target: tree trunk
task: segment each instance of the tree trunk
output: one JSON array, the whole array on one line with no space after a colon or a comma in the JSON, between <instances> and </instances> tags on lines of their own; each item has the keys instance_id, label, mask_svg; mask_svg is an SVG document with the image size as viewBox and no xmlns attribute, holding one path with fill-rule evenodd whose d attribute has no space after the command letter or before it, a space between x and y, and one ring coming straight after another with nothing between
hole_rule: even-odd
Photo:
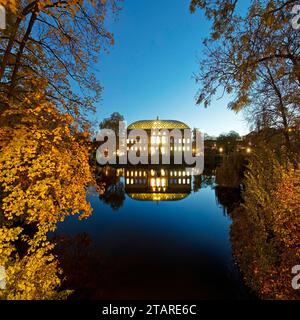
<instances>
[{"instance_id":1,"label":"tree trunk","mask_svg":"<svg viewBox=\"0 0 300 320\"><path fill-rule=\"evenodd\" d=\"M11 96L16 85L17 79L17 77L21 61L24 50L29 37L32 31L32 29L37 17L37 8L35 8L35 9L32 13L26 32L23 38L18 51L13 71L11 78L11 82L10 87L8 94L8 98Z\"/></svg>"}]
</instances>

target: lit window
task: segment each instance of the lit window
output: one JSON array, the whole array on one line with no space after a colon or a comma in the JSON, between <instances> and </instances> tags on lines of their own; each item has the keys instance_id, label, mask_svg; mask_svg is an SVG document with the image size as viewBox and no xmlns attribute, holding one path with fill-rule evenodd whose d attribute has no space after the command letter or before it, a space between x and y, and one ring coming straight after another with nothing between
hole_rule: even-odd
<instances>
[{"instance_id":1,"label":"lit window","mask_svg":"<svg viewBox=\"0 0 300 320\"><path fill-rule=\"evenodd\" d=\"M186 184L186 179L183 179L183 184Z\"/></svg>"},{"instance_id":2,"label":"lit window","mask_svg":"<svg viewBox=\"0 0 300 320\"><path fill-rule=\"evenodd\" d=\"M161 183L163 188L164 187L166 186L166 179L164 177L161 182L163 183Z\"/></svg>"},{"instance_id":3,"label":"lit window","mask_svg":"<svg viewBox=\"0 0 300 320\"><path fill-rule=\"evenodd\" d=\"M155 187L156 186L155 181L155 180L156 179L152 178L150 183L151 187Z\"/></svg>"},{"instance_id":4,"label":"lit window","mask_svg":"<svg viewBox=\"0 0 300 320\"><path fill-rule=\"evenodd\" d=\"M161 186L161 182L160 178L157 178L156 181L156 186L159 187Z\"/></svg>"},{"instance_id":5,"label":"lit window","mask_svg":"<svg viewBox=\"0 0 300 320\"><path fill-rule=\"evenodd\" d=\"M131 184L134 184L134 179L131 179Z\"/></svg>"},{"instance_id":6,"label":"lit window","mask_svg":"<svg viewBox=\"0 0 300 320\"><path fill-rule=\"evenodd\" d=\"M180 178L178 181L179 184L182 184L182 180Z\"/></svg>"},{"instance_id":7,"label":"lit window","mask_svg":"<svg viewBox=\"0 0 300 320\"><path fill-rule=\"evenodd\" d=\"M130 179L126 179L126 183L129 184L130 184Z\"/></svg>"}]
</instances>

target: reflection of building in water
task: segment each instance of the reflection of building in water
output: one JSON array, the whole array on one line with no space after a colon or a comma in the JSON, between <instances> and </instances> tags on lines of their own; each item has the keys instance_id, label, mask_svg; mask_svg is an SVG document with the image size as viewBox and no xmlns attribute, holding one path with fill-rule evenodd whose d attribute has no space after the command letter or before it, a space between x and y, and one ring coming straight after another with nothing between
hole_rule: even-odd
<instances>
[{"instance_id":1,"label":"reflection of building in water","mask_svg":"<svg viewBox=\"0 0 300 320\"><path fill-rule=\"evenodd\" d=\"M158 201L165 201L180 200L185 198L191 193L191 182L192 178L188 172L186 172L185 168L177 167L167 167L169 168L151 169L144 168L133 169L135 168L125 169L125 189L127 194L132 198L137 200Z\"/></svg>"},{"instance_id":2,"label":"reflection of building in water","mask_svg":"<svg viewBox=\"0 0 300 320\"><path fill-rule=\"evenodd\" d=\"M179 121L173 120L144 120L135 122L131 124L128 128L128 136L131 130L144 130L148 136L146 141L140 141L140 138L138 136L138 140L132 139L127 139L127 151L131 150L137 152L137 156L142 151L148 151L148 158L158 150L160 156L167 154L168 143L170 143L170 159L172 164L173 162L175 152L181 152L188 151L192 151L192 139L184 137L184 129L191 129L184 123ZM181 133L181 137L176 137L170 136L170 142L167 136L164 130L168 130L170 133L175 129ZM139 147L134 145L138 142L142 142L143 146ZM139 149L143 148L144 150Z\"/></svg>"}]
</instances>

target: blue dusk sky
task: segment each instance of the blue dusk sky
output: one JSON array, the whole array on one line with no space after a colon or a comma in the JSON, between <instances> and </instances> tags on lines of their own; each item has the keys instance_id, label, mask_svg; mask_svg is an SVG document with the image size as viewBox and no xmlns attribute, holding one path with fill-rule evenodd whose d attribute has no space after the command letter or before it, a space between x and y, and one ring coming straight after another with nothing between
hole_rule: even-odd
<instances>
[{"instance_id":1,"label":"blue dusk sky","mask_svg":"<svg viewBox=\"0 0 300 320\"><path fill-rule=\"evenodd\" d=\"M102 54L97 69L97 75L104 89L101 102L97 105L97 112L93 121L97 123L115 111L121 113L125 118L128 124L135 121L145 119L171 119L185 122L191 127L197 127L203 132L214 135L234 130L243 135L249 132L248 127L241 114L237 114L227 109L228 98L216 99L208 109L195 105L195 98L198 88L193 77L199 67L198 61L203 53L202 39L208 35L211 26L200 10L192 15L189 10L189 0L124 0L120 14L116 20L109 22L108 29L114 34L115 44L111 49L109 55Z\"/></svg>"}]
</instances>

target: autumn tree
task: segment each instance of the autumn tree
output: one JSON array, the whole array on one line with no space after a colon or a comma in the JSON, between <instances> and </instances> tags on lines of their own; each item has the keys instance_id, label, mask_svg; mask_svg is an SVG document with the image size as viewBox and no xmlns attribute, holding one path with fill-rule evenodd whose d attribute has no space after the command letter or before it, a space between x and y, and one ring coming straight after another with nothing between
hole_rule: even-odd
<instances>
[{"instance_id":1,"label":"autumn tree","mask_svg":"<svg viewBox=\"0 0 300 320\"><path fill-rule=\"evenodd\" d=\"M94 108L94 104L99 98L101 88L99 83L92 71L101 51L107 51L108 46L113 43L113 35L105 30L105 18L109 13L109 8L116 12L117 6L114 0L107 1L77 0L67 1L57 0L36 1L4 1L4 5L11 4L8 8L8 23L7 28L1 35L0 51L1 57L0 80L2 102L8 107L10 101L20 101L31 93L41 90L45 90L45 96L61 110L83 120L82 116Z\"/></svg>"},{"instance_id":2,"label":"autumn tree","mask_svg":"<svg viewBox=\"0 0 300 320\"><path fill-rule=\"evenodd\" d=\"M110 12L117 10L115 1L94 1L90 0L64 1L1 1L7 10L7 29L1 33L0 52L0 108L0 264L6 268L7 288L0 292L0 299L58 299L66 297L69 292L60 292L59 288L63 278L59 263L53 252L53 243L48 240L48 233L55 230L57 223L69 215L79 215L84 218L91 214L91 206L86 200L86 191L93 178L89 162L89 136L87 114L93 109L101 91L100 85L93 74L92 69L101 50L105 51L113 41L112 35L105 30L105 19Z\"/></svg>"},{"instance_id":3,"label":"autumn tree","mask_svg":"<svg viewBox=\"0 0 300 320\"><path fill-rule=\"evenodd\" d=\"M220 92L226 93L231 99L228 107L235 111L240 111L246 107L261 108L263 103L262 122L269 123L266 112L270 107L277 112L276 116L272 115L273 120L280 118L287 147L289 146L288 128L290 124L287 116L291 109L299 111L300 107L299 100L297 93L300 87L300 50L299 31L294 29L291 22L291 11L297 1L285 1L281 0L271 1L249 1L249 7L245 15L241 14L239 8L241 1L235 0L217 1L207 0L192 0L191 5L192 12L199 8L203 9L206 15L212 22L212 31L210 37L204 40L206 51L205 57L200 64L200 71L195 77L200 86L197 103L207 106L211 103L213 97ZM268 108L265 103L269 103Z\"/></svg>"},{"instance_id":4,"label":"autumn tree","mask_svg":"<svg viewBox=\"0 0 300 320\"><path fill-rule=\"evenodd\" d=\"M291 151L297 151L296 144L291 138L290 131L299 124L300 54L299 30L294 29L292 22L292 10L295 4L299 4L298 0L258 0L248 1L246 11L241 8L246 2L237 0L191 0L191 12L201 8L212 23L211 35L203 41L206 51L205 59L201 60L199 73L195 76L200 86L197 103L209 106L216 94L227 94L230 99L228 107L236 112L246 109L248 119L261 129L270 129L271 133L279 130L284 138L284 144L270 145L263 139L257 139L256 147L252 153L244 182L243 204L234 212L231 233L234 253L246 282L261 298L272 299L299 299L299 293L291 289L291 269L299 259L299 219L299 155L291 155Z\"/></svg>"},{"instance_id":5,"label":"autumn tree","mask_svg":"<svg viewBox=\"0 0 300 320\"><path fill-rule=\"evenodd\" d=\"M287 78L287 75L281 74L279 69L276 65L264 64L258 68L258 81L256 82L250 95L249 103L246 107L249 122L255 124L258 130L269 128L271 127L280 130L283 134L287 148L291 151L292 146L290 134L290 129L296 126L297 120L300 116L300 102L298 92L298 85L294 82L290 83Z\"/></svg>"},{"instance_id":6,"label":"autumn tree","mask_svg":"<svg viewBox=\"0 0 300 320\"><path fill-rule=\"evenodd\" d=\"M48 233L54 231L57 223L69 215L79 215L84 218L91 214L91 207L86 201L86 193L88 186L93 180L88 162L89 153L85 134L74 130L72 117L61 113L45 99L39 96L34 105L30 99L30 108L25 101L3 112L0 118L0 186L0 265L4 266L6 270L7 289L0 292L0 298L13 299L54 299L62 297L58 290L62 278L57 259L52 253L53 245L47 238Z\"/></svg>"},{"instance_id":7,"label":"autumn tree","mask_svg":"<svg viewBox=\"0 0 300 320\"><path fill-rule=\"evenodd\" d=\"M293 166L286 158L277 155L274 151L262 145L262 149L257 150L252 156L246 173L244 199L243 203L233 214L233 224L231 228L231 237L234 253L247 284L261 299L300 299L299 292L293 289L291 285L291 271L294 265L297 265L300 257L300 251L299 247L300 239L299 230L300 204L300 171Z\"/></svg>"}]
</instances>

